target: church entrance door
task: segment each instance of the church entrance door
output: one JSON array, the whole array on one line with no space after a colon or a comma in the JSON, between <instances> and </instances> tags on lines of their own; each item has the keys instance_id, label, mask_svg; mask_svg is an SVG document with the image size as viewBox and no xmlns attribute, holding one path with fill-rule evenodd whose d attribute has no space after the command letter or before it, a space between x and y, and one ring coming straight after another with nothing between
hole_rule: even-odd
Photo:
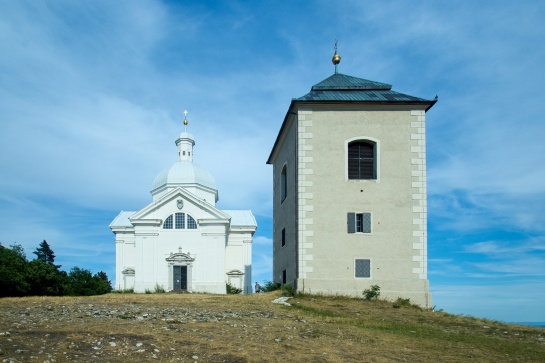
<instances>
[{"instance_id":1,"label":"church entrance door","mask_svg":"<svg viewBox=\"0 0 545 363\"><path fill-rule=\"evenodd\" d=\"M176 291L182 290L187 291L187 266L173 266L173 290Z\"/></svg>"}]
</instances>

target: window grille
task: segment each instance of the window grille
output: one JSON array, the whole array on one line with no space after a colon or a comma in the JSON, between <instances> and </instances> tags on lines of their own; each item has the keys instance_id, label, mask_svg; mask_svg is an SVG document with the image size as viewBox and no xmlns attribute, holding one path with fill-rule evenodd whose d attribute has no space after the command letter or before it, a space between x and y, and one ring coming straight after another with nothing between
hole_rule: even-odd
<instances>
[{"instance_id":1,"label":"window grille","mask_svg":"<svg viewBox=\"0 0 545 363\"><path fill-rule=\"evenodd\" d=\"M172 229L173 227L173 217L171 214L169 217L168 216L164 222L163 227L165 229Z\"/></svg>"},{"instance_id":2,"label":"window grille","mask_svg":"<svg viewBox=\"0 0 545 363\"><path fill-rule=\"evenodd\" d=\"M375 143L373 143L362 141L356 141L348 144L348 179L376 179L375 147Z\"/></svg>"},{"instance_id":3,"label":"window grille","mask_svg":"<svg viewBox=\"0 0 545 363\"><path fill-rule=\"evenodd\" d=\"M187 215L187 228L190 229L197 229L197 224L195 220L189 215Z\"/></svg>"},{"instance_id":4,"label":"window grille","mask_svg":"<svg viewBox=\"0 0 545 363\"><path fill-rule=\"evenodd\" d=\"M176 213L175 216L175 228L178 229L184 229L185 227L185 213Z\"/></svg>"},{"instance_id":5,"label":"window grille","mask_svg":"<svg viewBox=\"0 0 545 363\"><path fill-rule=\"evenodd\" d=\"M371 268L370 259L356 259L355 262L355 277L358 278L370 278L371 276Z\"/></svg>"}]
</instances>

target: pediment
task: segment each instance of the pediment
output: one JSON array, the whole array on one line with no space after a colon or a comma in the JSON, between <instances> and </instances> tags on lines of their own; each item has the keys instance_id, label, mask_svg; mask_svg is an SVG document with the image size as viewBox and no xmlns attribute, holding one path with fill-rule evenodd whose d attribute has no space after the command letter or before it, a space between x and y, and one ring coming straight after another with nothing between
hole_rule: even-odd
<instances>
[{"instance_id":1,"label":"pediment","mask_svg":"<svg viewBox=\"0 0 545 363\"><path fill-rule=\"evenodd\" d=\"M180 251L180 252L175 253L171 253L166 259L167 262L172 263L183 263L187 264L193 262L195 259L188 253L184 253Z\"/></svg>"},{"instance_id":2,"label":"pediment","mask_svg":"<svg viewBox=\"0 0 545 363\"><path fill-rule=\"evenodd\" d=\"M131 222L137 220L144 220L148 219L150 214L175 200L180 210L189 203L198 207L206 212L210 216L209 218L229 221L231 217L227 214L208 203L204 200L199 198L192 193L180 187L171 191L134 214L130 217Z\"/></svg>"},{"instance_id":3,"label":"pediment","mask_svg":"<svg viewBox=\"0 0 545 363\"><path fill-rule=\"evenodd\" d=\"M232 276L237 276L237 275L239 276L244 275L244 271L243 273L242 271L237 269L234 269L229 271L225 274Z\"/></svg>"},{"instance_id":4,"label":"pediment","mask_svg":"<svg viewBox=\"0 0 545 363\"><path fill-rule=\"evenodd\" d=\"M134 275L135 273L135 269L131 267L127 267L129 268L125 268L122 272L123 275Z\"/></svg>"}]
</instances>

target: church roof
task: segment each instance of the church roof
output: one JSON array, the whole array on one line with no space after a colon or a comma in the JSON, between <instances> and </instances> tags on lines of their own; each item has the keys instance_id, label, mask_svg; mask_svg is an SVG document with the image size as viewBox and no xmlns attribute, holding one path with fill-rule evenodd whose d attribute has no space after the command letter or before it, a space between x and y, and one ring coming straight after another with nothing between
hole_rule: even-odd
<instances>
[{"instance_id":1,"label":"church roof","mask_svg":"<svg viewBox=\"0 0 545 363\"><path fill-rule=\"evenodd\" d=\"M215 179L209 171L189 161L178 161L158 174L152 184L152 191L163 186L170 185L193 185L198 184L216 190L216 184Z\"/></svg>"},{"instance_id":2,"label":"church roof","mask_svg":"<svg viewBox=\"0 0 545 363\"><path fill-rule=\"evenodd\" d=\"M391 85L337 73L311 87L311 92L293 101L314 102L321 102L325 101L336 102L360 102L413 103L423 103L427 104L431 103L430 108L436 101L428 100L412 96L397 92L391 90Z\"/></svg>"},{"instance_id":3,"label":"church roof","mask_svg":"<svg viewBox=\"0 0 545 363\"><path fill-rule=\"evenodd\" d=\"M252 210L223 210L224 213L228 214L231 218L231 226L253 226L257 227L257 223L255 218L251 211Z\"/></svg>"},{"instance_id":4,"label":"church roof","mask_svg":"<svg viewBox=\"0 0 545 363\"><path fill-rule=\"evenodd\" d=\"M111 222L110 227L110 228L121 227L133 227L132 223L130 222L129 218L137 212L133 211L121 211L119 215Z\"/></svg>"}]
</instances>

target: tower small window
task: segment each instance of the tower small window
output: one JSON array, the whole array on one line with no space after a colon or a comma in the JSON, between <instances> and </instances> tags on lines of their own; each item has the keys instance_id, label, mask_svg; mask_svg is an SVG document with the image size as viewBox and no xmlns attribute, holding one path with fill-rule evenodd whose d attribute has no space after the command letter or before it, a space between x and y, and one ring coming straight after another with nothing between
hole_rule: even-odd
<instances>
[{"instance_id":1,"label":"tower small window","mask_svg":"<svg viewBox=\"0 0 545 363\"><path fill-rule=\"evenodd\" d=\"M281 201L282 203L285 199L287 195L287 167L285 164L281 172L280 188L281 196Z\"/></svg>"},{"instance_id":2,"label":"tower small window","mask_svg":"<svg viewBox=\"0 0 545 363\"><path fill-rule=\"evenodd\" d=\"M282 229L281 238L281 245L282 247L285 246L285 228Z\"/></svg>"},{"instance_id":3,"label":"tower small window","mask_svg":"<svg viewBox=\"0 0 545 363\"><path fill-rule=\"evenodd\" d=\"M372 225L371 220L371 212L365 212L363 213L347 213L347 229L348 233L371 233L371 229Z\"/></svg>"},{"instance_id":4,"label":"tower small window","mask_svg":"<svg viewBox=\"0 0 545 363\"><path fill-rule=\"evenodd\" d=\"M371 276L371 268L370 259L356 259L355 262L355 277L358 278L370 278Z\"/></svg>"}]
</instances>

